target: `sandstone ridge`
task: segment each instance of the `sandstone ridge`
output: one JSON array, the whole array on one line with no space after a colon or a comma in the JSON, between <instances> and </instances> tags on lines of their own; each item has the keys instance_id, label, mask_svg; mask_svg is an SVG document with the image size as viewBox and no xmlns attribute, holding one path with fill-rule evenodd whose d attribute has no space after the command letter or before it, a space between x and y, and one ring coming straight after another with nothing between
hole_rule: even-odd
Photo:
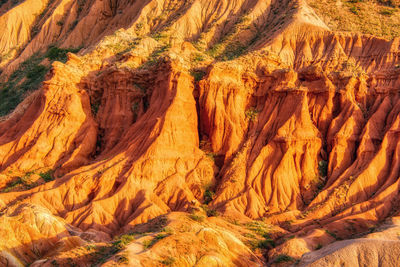
<instances>
[{"instance_id":1,"label":"sandstone ridge","mask_svg":"<svg viewBox=\"0 0 400 267\"><path fill-rule=\"evenodd\" d=\"M377 229L384 235L388 229L377 228L384 223L395 226L399 211L400 135L399 55L400 39L387 40L369 35L331 31L304 1L218 0L162 1L39 1L41 6L27 0L15 6L7 3L0 7L0 64L4 88L17 88L32 78L32 69L49 70L39 88L28 88L23 101L0 120L0 264L7 266L97 265L128 264L136 266L170 265L181 266L246 266L299 263L315 266L345 262L354 256L348 251L355 248L361 251L373 243L377 258L388 245L397 254L398 241L383 239L378 244L365 235ZM73 48L80 52L67 54L64 63L57 61L50 51L61 54ZM20 80L10 85L26 68L30 72ZM25 67L33 58L35 67Z\"/></svg>"}]
</instances>

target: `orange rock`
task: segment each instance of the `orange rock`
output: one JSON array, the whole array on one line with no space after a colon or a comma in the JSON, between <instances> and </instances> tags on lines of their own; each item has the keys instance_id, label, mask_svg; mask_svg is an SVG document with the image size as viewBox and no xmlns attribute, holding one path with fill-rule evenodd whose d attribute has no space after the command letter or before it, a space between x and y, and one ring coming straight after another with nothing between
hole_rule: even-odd
<instances>
[{"instance_id":1,"label":"orange rock","mask_svg":"<svg viewBox=\"0 0 400 267\"><path fill-rule=\"evenodd\" d=\"M398 62L399 39L388 41L368 35L332 32L303 1L282 1L275 3L260 0L244 1L213 0L177 1L94 1L84 4L79 1L58 1L35 6L37 12L44 11L43 16L35 16L27 11L32 2L27 1L5 12L0 10L0 30L0 55L8 54L18 43L24 50L2 62L4 80L26 59L56 42L63 48L84 45L79 55L68 54L68 63L55 62L40 89L32 93L8 116L0 118L0 211L0 239L2 264L45 266L50 264L46 257L62 264L88 242L106 243L120 234L128 233L168 213L182 227L189 227L184 213L173 213L204 210L243 222L262 220L281 227L282 231L274 237L279 245L268 252L270 264L279 253L298 258L322 245L365 232L398 213L400 100L397 92L400 84ZM204 224L195 224L192 229L170 236L146 252L140 242L153 239L149 234L126 248L129 264L148 266L163 261L176 242L186 247L173 249L181 266L264 264L267 260L251 252L232 232L223 230L231 225L206 219ZM93 255L87 251L74 258L77 263L88 264ZM107 259L106 267L123 255L120 249ZM31 33L38 25L41 30L30 40ZM48 221L55 222L55 226L47 226ZM185 253L191 256L178 258Z\"/></svg>"}]
</instances>

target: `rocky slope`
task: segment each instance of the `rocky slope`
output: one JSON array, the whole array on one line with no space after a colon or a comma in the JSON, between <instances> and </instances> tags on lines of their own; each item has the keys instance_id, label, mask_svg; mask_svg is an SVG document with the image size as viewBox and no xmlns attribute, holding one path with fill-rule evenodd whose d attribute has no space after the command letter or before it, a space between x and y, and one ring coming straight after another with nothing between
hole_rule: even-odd
<instances>
[{"instance_id":1,"label":"rocky slope","mask_svg":"<svg viewBox=\"0 0 400 267\"><path fill-rule=\"evenodd\" d=\"M395 37L399 37L400 32L397 26L399 23L399 13L400 1L396 0L321 0L307 0L307 2L316 12L319 17L328 25L331 30L336 30L363 33L387 38L391 39Z\"/></svg>"},{"instance_id":2,"label":"rocky slope","mask_svg":"<svg viewBox=\"0 0 400 267\"><path fill-rule=\"evenodd\" d=\"M396 241L376 242L363 239L335 242L363 236L399 213L399 168L398 143L400 103L399 98L399 39L388 40L368 35L331 31L304 1L219 0L79 1L42 1L40 5L27 0L15 6L7 2L0 7L0 43L2 90L0 126L0 228L1 264L7 266L101 265L252 266L292 264L297 260L306 265L336 264L353 258L352 249L364 250L373 242L377 257L359 259L359 265L374 261L388 245L396 255Z\"/></svg>"}]
</instances>

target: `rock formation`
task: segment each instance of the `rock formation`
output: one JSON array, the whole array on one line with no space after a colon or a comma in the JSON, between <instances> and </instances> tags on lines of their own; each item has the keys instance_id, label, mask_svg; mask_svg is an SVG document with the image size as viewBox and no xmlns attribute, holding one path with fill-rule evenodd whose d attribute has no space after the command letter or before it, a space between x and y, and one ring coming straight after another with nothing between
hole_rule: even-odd
<instances>
[{"instance_id":1,"label":"rock formation","mask_svg":"<svg viewBox=\"0 0 400 267\"><path fill-rule=\"evenodd\" d=\"M399 213L399 181L400 161L398 145L400 128L399 61L400 39L387 40L369 35L331 31L304 1L219 0L79 1L26 1L12 7L8 2L0 7L0 48L3 89L21 72L19 68L33 57L41 58L37 66L49 66L50 70L38 90L34 90L12 111L0 119L0 264L7 266L97 265L128 264L135 266L173 265L180 266L250 266L291 263L300 258L300 264L315 266L336 265L354 257L352 250L365 251L373 242L374 256L354 260L354 264L389 264L394 259L377 260L387 247L397 256L398 241L384 239L378 243L363 236ZM79 47L77 54L69 53L66 63L54 61L49 46L60 50ZM31 72L12 88L33 77Z\"/></svg>"}]
</instances>

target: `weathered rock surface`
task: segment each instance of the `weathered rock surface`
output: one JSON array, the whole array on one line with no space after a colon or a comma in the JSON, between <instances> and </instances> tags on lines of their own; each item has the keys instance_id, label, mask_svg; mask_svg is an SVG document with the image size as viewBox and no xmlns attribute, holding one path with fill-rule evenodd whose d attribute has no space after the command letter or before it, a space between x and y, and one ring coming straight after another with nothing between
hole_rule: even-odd
<instances>
[{"instance_id":1,"label":"weathered rock surface","mask_svg":"<svg viewBox=\"0 0 400 267\"><path fill-rule=\"evenodd\" d=\"M298 266L381 266L395 266L399 265L399 258L395 255L398 255L400 247L399 234L399 226L395 224L386 225L382 230L371 234L369 234L363 238L340 241L338 241L323 248L317 251L305 254L302 258Z\"/></svg>"},{"instance_id":2,"label":"weathered rock surface","mask_svg":"<svg viewBox=\"0 0 400 267\"><path fill-rule=\"evenodd\" d=\"M332 264L346 262L361 265L380 257L387 246L396 254L397 241L352 240L333 243L337 238L347 239L366 232L399 212L399 85L399 38L391 41L366 35L332 32L303 1L113 1L92 1L83 4L79 1L43 2L43 17L25 8L29 0L0 14L0 22L14 25L0 29L0 55L8 54L17 43L23 51L3 62L3 79L7 79L22 61L56 42L63 47L85 46L79 55L69 54L67 64L55 62L40 89L29 96L10 114L0 120L0 232L15 232L13 236L0 235L1 264L43 266L50 263L91 265L94 253L79 252L80 247L107 242L119 235L137 231L137 227L168 214L175 232L158 229L164 236L156 245L143 249L143 243L149 236L112 251L103 258L106 267L116 262L147 266L169 262L178 266L241 266L272 263L280 253L298 258L320 246L327 247L303 257L303 264ZM210 216L217 212L240 227L252 220L260 220L282 228L273 237L277 246L264 245L264 255L254 254L245 245L246 238L233 236L241 232L219 218L206 219L206 223L188 219L184 212L202 209L200 203ZM375 252L360 259L351 254L354 248L362 255L371 242ZM28 37L36 24L40 29L33 38ZM56 222L50 229L43 218ZM391 265L389 256L380 263ZM178 231L186 223L190 229ZM14 26L23 29L15 33Z\"/></svg>"}]
</instances>

